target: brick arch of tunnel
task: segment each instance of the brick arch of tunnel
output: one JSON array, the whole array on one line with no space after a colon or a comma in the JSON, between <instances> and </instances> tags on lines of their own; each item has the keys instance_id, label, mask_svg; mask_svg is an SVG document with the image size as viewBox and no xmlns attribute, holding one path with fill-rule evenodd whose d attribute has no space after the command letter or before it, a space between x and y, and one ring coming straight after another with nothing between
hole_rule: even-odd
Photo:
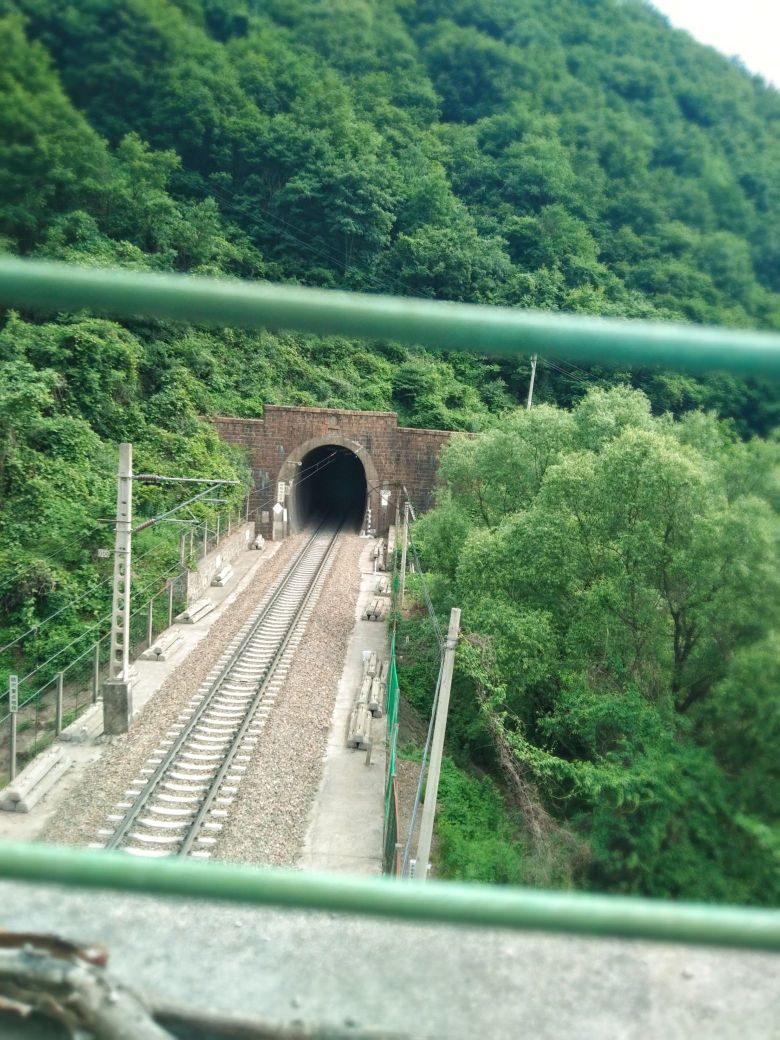
<instances>
[{"instance_id":1,"label":"brick arch of tunnel","mask_svg":"<svg viewBox=\"0 0 780 1040\"><path fill-rule=\"evenodd\" d=\"M262 418L216 416L209 418L220 438L244 451L252 471L254 488L250 497L250 511L257 524L257 530L268 538L282 538L290 527L272 507L276 501L287 507L288 519L294 523L288 491L295 493L295 473L303 470L304 457L309 453L332 445L354 453L364 468L367 487L367 508L371 510L371 527L384 536L395 519L396 509L405 487L417 511L424 512L432 503L441 450L452 435L449 431L399 427L396 413L268 404L264 408Z\"/></svg>"},{"instance_id":2,"label":"brick arch of tunnel","mask_svg":"<svg viewBox=\"0 0 780 1040\"><path fill-rule=\"evenodd\" d=\"M286 484L289 530L293 533L320 519L327 521L343 516L348 526L356 530L365 527L366 512L380 483L379 473L370 453L358 441L332 434L311 438L296 447L285 460L279 470L278 480Z\"/></svg>"}]
</instances>

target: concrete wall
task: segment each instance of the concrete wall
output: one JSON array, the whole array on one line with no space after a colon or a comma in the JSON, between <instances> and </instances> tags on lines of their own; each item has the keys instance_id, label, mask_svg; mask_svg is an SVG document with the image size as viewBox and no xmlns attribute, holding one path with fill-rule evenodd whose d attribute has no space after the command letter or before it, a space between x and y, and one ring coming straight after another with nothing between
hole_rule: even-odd
<instances>
[{"instance_id":1,"label":"concrete wall","mask_svg":"<svg viewBox=\"0 0 780 1040\"><path fill-rule=\"evenodd\" d=\"M268 538L281 536L284 532L279 522L274 532L272 507L277 500L278 483L286 483L284 505L288 509L291 526L295 524L295 510L287 487L297 474L297 465L311 449L328 444L340 445L354 452L363 463L369 488L368 501L373 527L384 536L395 517L395 506L405 485L416 509L424 512L431 504L441 450L452 434L448 431L422 430L398 427L396 413L266 405L263 419L212 418L221 439L247 450L256 486L249 507L257 510L258 531ZM380 494L382 489L390 491L388 505L382 508Z\"/></svg>"},{"instance_id":2,"label":"concrete wall","mask_svg":"<svg viewBox=\"0 0 780 1040\"><path fill-rule=\"evenodd\" d=\"M186 603L189 605L206 595L208 589L214 576L222 567L248 548L255 536L255 522L240 524L229 536L222 539L217 547L200 560L195 571L186 571Z\"/></svg>"}]
</instances>

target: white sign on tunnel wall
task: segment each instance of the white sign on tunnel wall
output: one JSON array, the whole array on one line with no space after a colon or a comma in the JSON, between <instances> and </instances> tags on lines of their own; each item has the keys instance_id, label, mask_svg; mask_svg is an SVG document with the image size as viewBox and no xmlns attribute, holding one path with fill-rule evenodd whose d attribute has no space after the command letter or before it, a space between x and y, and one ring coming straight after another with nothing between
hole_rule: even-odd
<instances>
[{"instance_id":1,"label":"white sign on tunnel wall","mask_svg":"<svg viewBox=\"0 0 780 1040\"><path fill-rule=\"evenodd\" d=\"M382 489L384 490L380 490L380 496L381 505L384 509L388 506L391 495L391 491L387 489Z\"/></svg>"},{"instance_id":2,"label":"white sign on tunnel wall","mask_svg":"<svg viewBox=\"0 0 780 1040\"><path fill-rule=\"evenodd\" d=\"M284 500L286 487L285 482L281 481L277 483L277 502L281 504Z\"/></svg>"}]
</instances>

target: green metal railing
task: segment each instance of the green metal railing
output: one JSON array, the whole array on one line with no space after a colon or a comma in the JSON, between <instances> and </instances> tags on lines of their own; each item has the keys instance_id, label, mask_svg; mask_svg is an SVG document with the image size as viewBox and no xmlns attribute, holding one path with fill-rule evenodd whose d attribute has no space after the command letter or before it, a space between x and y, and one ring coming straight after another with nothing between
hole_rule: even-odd
<instances>
[{"instance_id":1,"label":"green metal railing","mask_svg":"<svg viewBox=\"0 0 780 1040\"><path fill-rule=\"evenodd\" d=\"M766 910L693 905L624 897L540 891L447 882L406 883L383 878L366 878L271 870L178 858L147 861L105 851L0 843L0 876L19 880L100 889L354 914L501 928L711 944L780 951L780 913Z\"/></svg>"},{"instance_id":2,"label":"green metal railing","mask_svg":"<svg viewBox=\"0 0 780 1040\"><path fill-rule=\"evenodd\" d=\"M438 302L368 296L320 290L114 270L99 270L0 258L0 304L46 312L90 309L122 317L160 318L220 326L285 328L397 341L447 349L509 355L551 352L578 362L664 365L673 368L715 368L780 377L780 334L592 318ZM433 882L417 885L378 879L348 878L256 869L179 859L146 861L115 854L33 845L0 844L0 877L54 884L192 897L450 923L780 950L780 911L696 905L627 898Z\"/></svg>"},{"instance_id":3,"label":"green metal railing","mask_svg":"<svg viewBox=\"0 0 780 1040\"><path fill-rule=\"evenodd\" d=\"M52 312L84 308L121 317L160 318L221 327L284 328L418 344L443 349L513 356L548 352L579 363L660 364L674 368L721 368L736 372L780 376L780 334L688 325L592 317L374 295L178 275L74 267L66 264L0 258L0 304Z\"/></svg>"}]
</instances>

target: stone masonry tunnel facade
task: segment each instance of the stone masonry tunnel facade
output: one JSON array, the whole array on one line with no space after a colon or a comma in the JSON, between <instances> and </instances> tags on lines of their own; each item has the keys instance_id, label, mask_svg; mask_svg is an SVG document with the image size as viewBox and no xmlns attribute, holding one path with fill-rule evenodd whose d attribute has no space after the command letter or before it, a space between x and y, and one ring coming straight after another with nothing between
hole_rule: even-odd
<instances>
[{"instance_id":1,"label":"stone masonry tunnel facade","mask_svg":"<svg viewBox=\"0 0 780 1040\"><path fill-rule=\"evenodd\" d=\"M369 526L381 535L386 535L405 487L416 510L423 511L431 506L440 454L445 443L453 435L449 432L398 427L396 413L386 412L266 405L262 419L219 417L211 419L222 440L247 450L255 484L249 504L257 519L257 530L267 538L278 539L299 530L315 519L346 515L348 525L357 530Z\"/></svg>"}]
</instances>

